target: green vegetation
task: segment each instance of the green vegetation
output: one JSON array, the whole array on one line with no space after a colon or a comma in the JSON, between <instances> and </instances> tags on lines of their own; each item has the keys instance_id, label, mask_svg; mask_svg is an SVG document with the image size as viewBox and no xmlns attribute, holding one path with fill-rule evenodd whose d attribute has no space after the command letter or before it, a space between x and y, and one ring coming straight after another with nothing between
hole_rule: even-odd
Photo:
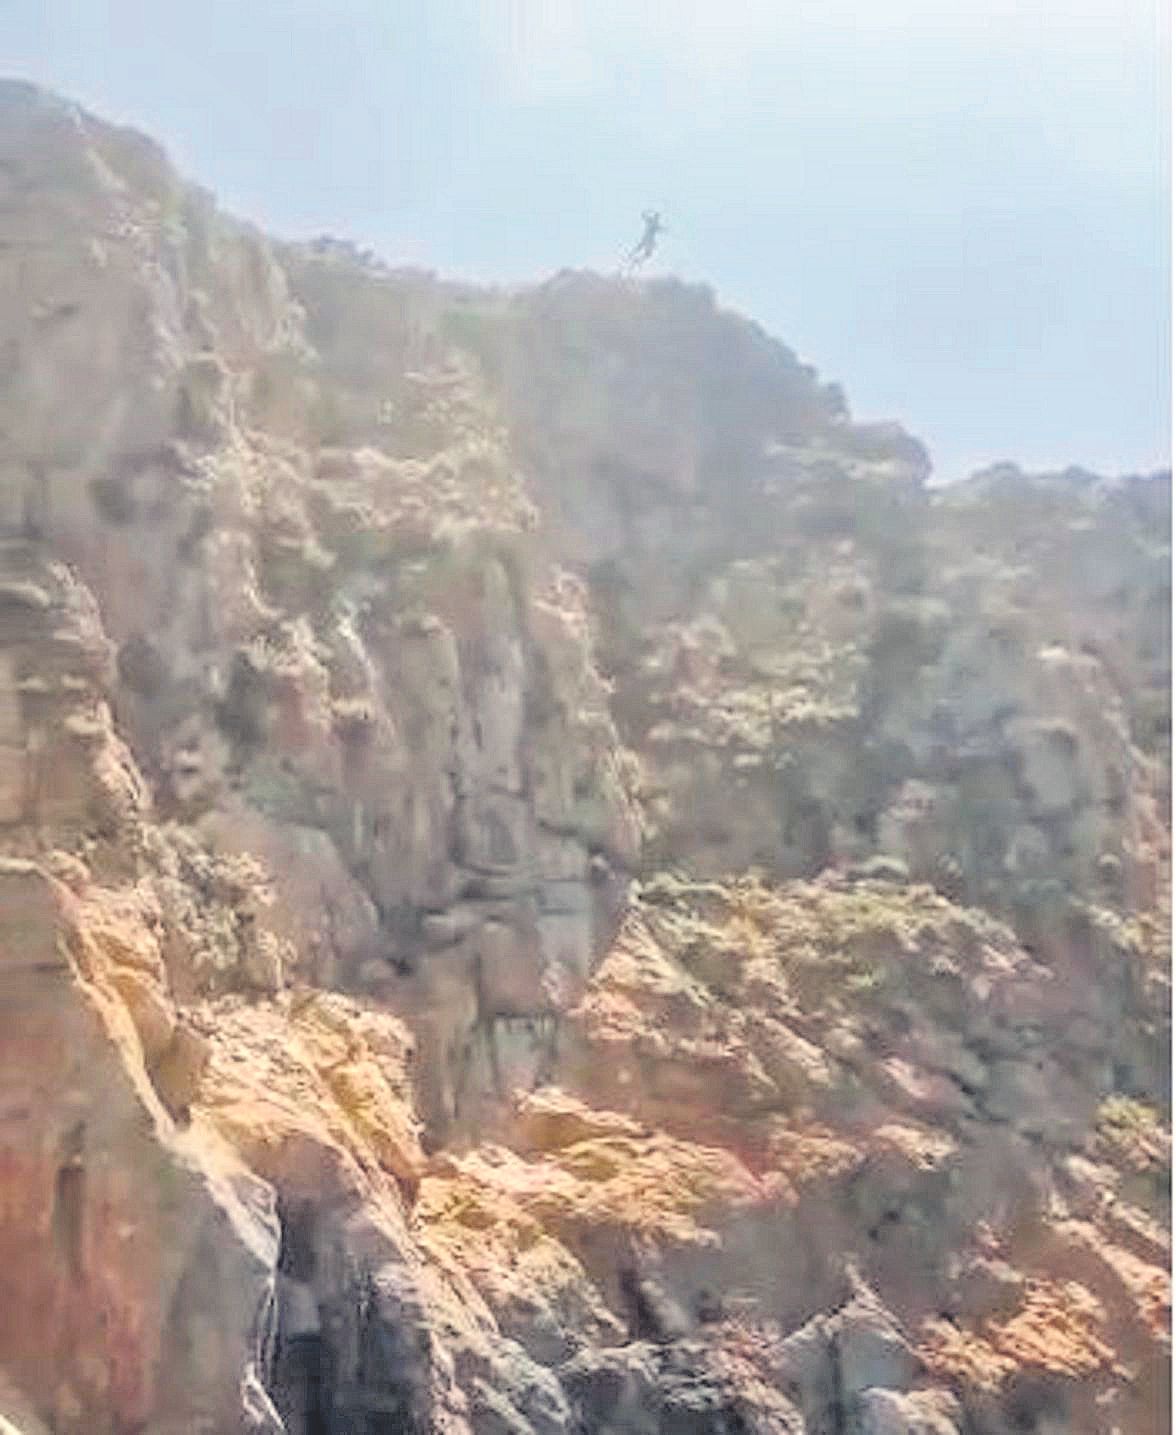
<instances>
[{"instance_id":1,"label":"green vegetation","mask_svg":"<svg viewBox=\"0 0 1176 1435\"><path fill-rule=\"evenodd\" d=\"M1010 949L1015 939L1009 930L979 911L956 907L927 886L896 883L897 872L880 880L789 883L776 887L753 875L726 882L697 882L673 872L662 872L644 882L640 895L652 930L658 941L704 984L720 979L725 965L754 956L773 959L807 1000L820 1001L839 992L859 997L872 995L901 980L907 962L925 965L943 951L955 952L979 942Z\"/></svg>"}]
</instances>

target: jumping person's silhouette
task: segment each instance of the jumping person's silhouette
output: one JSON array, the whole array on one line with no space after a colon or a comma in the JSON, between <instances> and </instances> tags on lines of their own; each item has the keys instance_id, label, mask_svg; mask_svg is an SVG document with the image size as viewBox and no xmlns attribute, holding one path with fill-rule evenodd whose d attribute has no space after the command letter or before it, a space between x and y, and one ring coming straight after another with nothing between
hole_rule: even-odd
<instances>
[{"instance_id":1,"label":"jumping person's silhouette","mask_svg":"<svg viewBox=\"0 0 1176 1435\"><path fill-rule=\"evenodd\" d=\"M642 265L653 255L659 236L667 230L660 215L657 211L644 211L642 215L644 230L641 238L629 254L626 262L629 269Z\"/></svg>"}]
</instances>

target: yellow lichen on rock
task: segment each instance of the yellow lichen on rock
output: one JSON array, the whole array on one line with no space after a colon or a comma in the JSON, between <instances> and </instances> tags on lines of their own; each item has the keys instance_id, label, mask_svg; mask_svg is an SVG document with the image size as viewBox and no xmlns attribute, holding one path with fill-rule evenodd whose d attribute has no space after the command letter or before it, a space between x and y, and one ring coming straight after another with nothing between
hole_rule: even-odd
<instances>
[{"instance_id":1,"label":"yellow lichen on rock","mask_svg":"<svg viewBox=\"0 0 1176 1435\"><path fill-rule=\"evenodd\" d=\"M394 1018L366 1011L336 994L310 993L256 1004L230 999L203 1008L197 1017L211 1044L209 1067L200 1087L198 1113L238 1150L253 1169L282 1186L309 1194L323 1171L330 1170L354 1182L380 1182L388 1176L412 1194L424 1164L405 1069L412 1047L408 1034Z\"/></svg>"}]
</instances>

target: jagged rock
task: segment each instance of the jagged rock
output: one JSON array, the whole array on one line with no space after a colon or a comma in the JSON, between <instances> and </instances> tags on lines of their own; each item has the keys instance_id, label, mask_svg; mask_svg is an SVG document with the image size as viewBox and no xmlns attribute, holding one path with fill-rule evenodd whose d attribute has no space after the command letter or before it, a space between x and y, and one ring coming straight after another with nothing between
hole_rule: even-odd
<instances>
[{"instance_id":1,"label":"jagged rock","mask_svg":"<svg viewBox=\"0 0 1176 1435\"><path fill-rule=\"evenodd\" d=\"M834 1345L838 1384L843 1398L852 1401L872 1387L908 1389L918 1371L918 1360L894 1320L877 1298L858 1298L840 1312L826 1329Z\"/></svg>"},{"instance_id":2,"label":"jagged rock","mask_svg":"<svg viewBox=\"0 0 1176 1435\"><path fill-rule=\"evenodd\" d=\"M161 1099L170 1112L178 1118L186 1119L193 1103L199 1093L202 1080L210 1059L209 1041L199 1033L185 1026L178 1026L153 1065L152 1078Z\"/></svg>"},{"instance_id":3,"label":"jagged rock","mask_svg":"<svg viewBox=\"0 0 1176 1435\"><path fill-rule=\"evenodd\" d=\"M581 1429L646 1432L679 1431L700 1435L800 1435L805 1428L797 1411L785 1400L754 1389L741 1388L702 1345L684 1342L671 1345L633 1344L580 1357L560 1372L575 1402Z\"/></svg>"},{"instance_id":4,"label":"jagged rock","mask_svg":"<svg viewBox=\"0 0 1176 1435\"><path fill-rule=\"evenodd\" d=\"M862 1435L958 1435L961 1412L957 1400L946 1391L919 1392L903 1395L888 1389L871 1389L863 1392L858 1400L852 1428Z\"/></svg>"},{"instance_id":5,"label":"jagged rock","mask_svg":"<svg viewBox=\"0 0 1176 1435\"><path fill-rule=\"evenodd\" d=\"M5 1370L55 1430L116 1429L139 1423L165 1433L201 1427L242 1428L242 1384L256 1367L277 1238L268 1193L226 1150L207 1162L181 1140L152 1091L125 1010L79 974L77 955L84 940L70 894L33 864L8 862L0 873L0 945L4 1006L11 1018L0 1041L0 1085L8 1114L0 1132L0 1163L4 1172L3 1297L7 1309L23 1311L22 1321L8 1323L2 1345Z\"/></svg>"},{"instance_id":6,"label":"jagged rock","mask_svg":"<svg viewBox=\"0 0 1176 1435\"><path fill-rule=\"evenodd\" d=\"M977 1256L965 1264L954 1278L954 1301L959 1314L969 1320L998 1318L1008 1315L1020 1304L1025 1288L1025 1277L1007 1262Z\"/></svg>"},{"instance_id":7,"label":"jagged rock","mask_svg":"<svg viewBox=\"0 0 1176 1435\"><path fill-rule=\"evenodd\" d=\"M381 265L344 244L280 245L219 213L150 143L24 84L0 84L0 311L12 380L0 398L0 977L11 1019L0 1033L0 1304L21 1317L0 1326L0 1413L22 1430L331 1432L367 1424L422 1435L612 1431L748 1435L1029 1430L1158 1435L1168 1421L1170 481L992 471L950 490L929 490L922 446L894 426L853 424L840 393L702 287L565 273L531 289L483 292Z\"/></svg>"}]
</instances>

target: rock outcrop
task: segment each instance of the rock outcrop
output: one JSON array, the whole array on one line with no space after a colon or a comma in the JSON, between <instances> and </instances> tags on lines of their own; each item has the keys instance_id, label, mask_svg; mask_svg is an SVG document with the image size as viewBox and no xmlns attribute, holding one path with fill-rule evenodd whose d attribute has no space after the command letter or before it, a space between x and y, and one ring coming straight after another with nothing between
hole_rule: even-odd
<instances>
[{"instance_id":1,"label":"rock outcrop","mask_svg":"<svg viewBox=\"0 0 1176 1435\"><path fill-rule=\"evenodd\" d=\"M389 268L337 241L282 246L223 215L148 142L26 85L0 84L0 983L0 1304L0 1429L61 1432L514 1435L1158 1433L1168 1427L1170 1135L1170 480L991 470L952 490L931 490L923 447L895 426L854 424L841 393L701 287L565 273L536 288L491 293Z\"/></svg>"}]
</instances>

